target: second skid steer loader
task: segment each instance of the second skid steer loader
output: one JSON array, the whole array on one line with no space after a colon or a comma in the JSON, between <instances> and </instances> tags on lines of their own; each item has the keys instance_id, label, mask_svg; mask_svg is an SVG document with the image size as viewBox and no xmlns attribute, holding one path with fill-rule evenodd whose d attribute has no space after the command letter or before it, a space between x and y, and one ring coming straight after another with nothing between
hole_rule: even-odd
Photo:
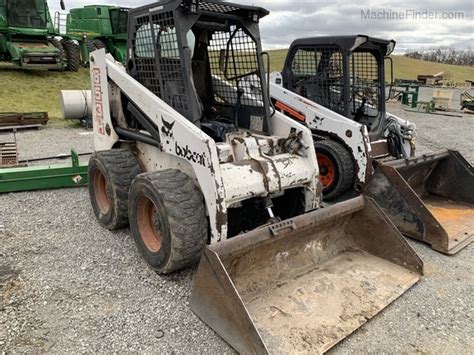
<instances>
[{"instance_id":1,"label":"second skid steer loader","mask_svg":"<svg viewBox=\"0 0 474 355\"><path fill-rule=\"evenodd\" d=\"M359 197L330 208L320 208L321 188L311 132L301 124L271 109L264 71L258 24L267 11L261 8L214 1L169 0L134 9L129 12L128 59L126 68L103 50L94 51L90 56L93 99L93 124L95 152L89 163L89 191L94 213L104 228L115 229L129 225L139 251L146 261L160 273L169 273L201 260L190 302L192 310L239 352L325 351L359 327L418 281L422 272L422 263L394 226L371 199ZM255 91L249 95L243 87L250 82Z\"/></svg>"},{"instance_id":2,"label":"second skid steer loader","mask_svg":"<svg viewBox=\"0 0 474 355\"><path fill-rule=\"evenodd\" d=\"M282 73L273 73L270 88L271 99L278 110L303 123L313 132L324 196L330 200L340 198L349 191L361 191L365 189L365 194L374 198L384 211L405 235L428 243L435 250L452 255L474 240L474 170L457 151L445 151L437 154L415 157L415 125L385 111L385 62L395 46L395 42L361 35L349 36L305 38L295 40L290 47Z\"/></svg>"}]
</instances>

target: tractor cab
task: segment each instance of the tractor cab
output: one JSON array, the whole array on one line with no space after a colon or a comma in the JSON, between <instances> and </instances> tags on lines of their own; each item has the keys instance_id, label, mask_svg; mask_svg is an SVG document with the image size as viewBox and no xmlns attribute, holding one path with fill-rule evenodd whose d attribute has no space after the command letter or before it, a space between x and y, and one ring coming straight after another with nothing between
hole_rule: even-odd
<instances>
[{"instance_id":1,"label":"tractor cab","mask_svg":"<svg viewBox=\"0 0 474 355\"><path fill-rule=\"evenodd\" d=\"M329 109L366 126L371 136L379 136L384 128L385 108L385 79L384 60L394 49L395 41L378 39L362 35L349 36L321 37L299 39L293 42L289 50L282 74L284 87Z\"/></svg>"},{"instance_id":2,"label":"tractor cab","mask_svg":"<svg viewBox=\"0 0 474 355\"><path fill-rule=\"evenodd\" d=\"M110 20L112 32L113 35L118 35L127 34L127 30L128 16L129 8L110 8L109 11Z\"/></svg>"},{"instance_id":3,"label":"tractor cab","mask_svg":"<svg viewBox=\"0 0 474 355\"><path fill-rule=\"evenodd\" d=\"M129 8L125 8L107 5L87 5L83 7L70 9L67 19L67 29L68 35L76 35L80 36L85 35L92 38L95 36L102 37L121 36L125 38L127 34L127 27Z\"/></svg>"},{"instance_id":4,"label":"tractor cab","mask_svg":"<svg viewBox=\"0 0 474 355\"><path fill-rule=\"evenodd\" d=\"M269 118L270 108L263 62L258 25L259 19L269 13L265 9L256 7L215 2L189 2L164 1L151 12L148 8L136 9L130 14L128 47L129 51L128 72L146 87L217 141L224 141L226 133L240 129L244 129L265 133L271 133Z\"/></svg>"},{"instance_id":5,"label":"tractor cab","mask_svg":"<svg viewBox=\"0 0 474 355\"><path fill-rule=\"evenodd\" d=\"M43 0L2 0L5 1L7 23L9 27L14 27L46 30L48 25L49 17L47 2Z\"/></svg>"}]
</instances>

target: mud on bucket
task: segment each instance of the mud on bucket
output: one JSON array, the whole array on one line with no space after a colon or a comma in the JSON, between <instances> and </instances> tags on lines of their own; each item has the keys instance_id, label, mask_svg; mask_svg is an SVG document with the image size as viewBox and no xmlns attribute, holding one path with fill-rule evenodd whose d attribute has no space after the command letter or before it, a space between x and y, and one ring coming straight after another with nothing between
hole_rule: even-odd
<instances>
[{"instance_id":1,"label":"mud on bucket","mask_svg":"<svg viewBox=\"0 0 474 355\"><path fill-rule=\"evenodd\" d=\"M363 197L358 197L330 207L311 212L207 247L201 259L190 303L193 311L232 346L242 353L324 352L351 333L384 308L418 281L422 272L422 262L396 229L374 202Z\"/></svg>"}]
</instances>

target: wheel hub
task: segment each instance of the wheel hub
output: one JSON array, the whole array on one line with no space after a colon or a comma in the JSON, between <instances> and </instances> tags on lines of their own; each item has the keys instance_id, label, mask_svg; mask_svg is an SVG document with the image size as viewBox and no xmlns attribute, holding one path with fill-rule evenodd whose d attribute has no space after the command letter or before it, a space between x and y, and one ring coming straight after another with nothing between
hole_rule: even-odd
<instances>
[{"instance_id":1,"label":"wheel hub","mask_svg":"<svg viewBox=\"0 0 474 355\"><path fill-rule=\"evenodd\" d=\"M322 183L324 188L328 188L330 186L334 183L335 179L336 170L334 164L329 157L323 154L319 153L317 153L317 157L320 174L320 178L321 182Z\"/></svg>"},{"instance_id":2,"label":"wheel hub","mask_svg":"<svg viewBox=\"0 0 474 355\"><path fill-rule=\"evenodd\" d=\"M108 186L107 181L104 175L100 170L96 170L93 176L93 183L96 201L100 211L104 215L108 213L110 209L110 200L108 192Z\"/></svg>"},{"instance_id":3,"label":"wheel hub","mask_svg":"<svg viewBox=\"0 0 474 355\"><path fill-rule=\"evenodd\" d=\"M158 252L161 248L163 240L161 225L158 215L156 206L149 198L142 196L139 201L137 208L137 219L140 236L147 249L154 253Z\"/></svg>"}]
</instances>

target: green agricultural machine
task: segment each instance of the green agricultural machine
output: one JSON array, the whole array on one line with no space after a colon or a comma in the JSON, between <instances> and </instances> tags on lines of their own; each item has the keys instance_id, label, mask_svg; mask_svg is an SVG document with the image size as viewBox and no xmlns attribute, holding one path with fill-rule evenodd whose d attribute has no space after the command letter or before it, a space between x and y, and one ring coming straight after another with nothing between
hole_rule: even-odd
<instances>
[{"instance_id":1,"label":"green agricultural machine","mask_svg":"<svg viewBox=\"0 0 474 355\"><path fill-rule=\"evenodd\" d=\"M78 71L80 64L79 47L74 41L65 39L61 40L57 39L51 19L47 2L46 0L0 0L0 61L12 63L23 69L44 69Z\"/></svg>"},{"instance_id":2,"label":"green agricultural machine","mask_svg":"<svg viewBox=\"0 0 474 355\"><path fill-rule=\"evenodd\" d=\"M117 61L125 62L126 58L127 34L127 25L129 9L120 7L103 5L91 5L72 9L67 16L66 27L66 38L75 40L79 43L82 61L83 64L88 64L89 57L89 53L95 50L105 48L107 52L112 54Z\"/></svg>"}]
</instances>

